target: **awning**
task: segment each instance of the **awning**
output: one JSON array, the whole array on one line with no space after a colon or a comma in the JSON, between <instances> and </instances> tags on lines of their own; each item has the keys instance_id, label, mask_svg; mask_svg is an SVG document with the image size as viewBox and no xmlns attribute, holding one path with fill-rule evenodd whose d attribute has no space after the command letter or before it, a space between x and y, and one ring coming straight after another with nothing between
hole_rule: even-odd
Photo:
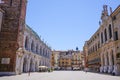
<instances>
[{"instance_id":1,"label":"awning","mask_svg":"<svg viewBox=\"0 0 120 80\"><path fill-rule=\"evenodd\" d=\"M39 66L39 68L43 68L44 69L49 67L46 66Z\"/></svg>"}]
</instances>

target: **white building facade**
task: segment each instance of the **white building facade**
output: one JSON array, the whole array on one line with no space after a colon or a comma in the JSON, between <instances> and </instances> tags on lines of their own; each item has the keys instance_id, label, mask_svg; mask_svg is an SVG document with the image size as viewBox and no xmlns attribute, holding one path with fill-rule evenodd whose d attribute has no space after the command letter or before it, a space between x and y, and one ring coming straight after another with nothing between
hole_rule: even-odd
<instances>
[{"instance_id":1,"label":"white building facade","mask_svg":"<svg viewBox=\"0 0 120 80\"><path fill-rule=\"evenodd\" d=\"M42 66L46 66L50 68L51 67L50 62L51 52L51 48L46 45L39 37L31 28L26 25L25 26L25 30L24 34L23 47L18 50L17 52L18 54L16 58L17 58L16 61L17 59L16 64L16 73L29 72L29 71L32 72L39 71L39 68L37 67Z\"/></svg>"}]
</instances>

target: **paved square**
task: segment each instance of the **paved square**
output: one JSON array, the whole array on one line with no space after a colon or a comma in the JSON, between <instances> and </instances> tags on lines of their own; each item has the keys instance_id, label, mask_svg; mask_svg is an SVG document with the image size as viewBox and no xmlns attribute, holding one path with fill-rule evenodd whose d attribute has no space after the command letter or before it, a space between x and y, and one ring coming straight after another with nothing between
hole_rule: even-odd
<instances>
[{"instance_id":1,"label":"paved square","mask_svg":"<svg viewBox=\"0 0 120 80\"><path fill-rule=\"evenodd\" d=\"M24 73L21 75L10 76L6 76L0 77L0 80L120 80L120 76L115 76L103 74L96 73L86 72L88 73L81 71L56 71L52 72L49 73L47 72L43 73L39 73L35 72L36 73L30 73L30 76L28 76L28 73Z\"/></svg>"}]
</instances>

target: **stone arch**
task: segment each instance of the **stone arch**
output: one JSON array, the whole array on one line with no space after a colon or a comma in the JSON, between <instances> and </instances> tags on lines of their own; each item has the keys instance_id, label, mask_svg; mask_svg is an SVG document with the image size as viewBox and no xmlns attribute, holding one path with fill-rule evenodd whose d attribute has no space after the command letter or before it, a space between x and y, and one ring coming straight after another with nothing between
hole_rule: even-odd
<instances>
[{"instance_id":1,"label":"stone arch","mask_svg":"<svg viewBox=\"0 0 120 80\"><path fill-rule=\"evenodd\" d=\"M39 66L41 66L41 60L39 60Z\"/></svg>"},{"instance_id":2,"label":"stone arch","mask_svg":"<svg viewBox=\"0 0 120 80\"><path fill-rule=\"evenodd\" d=\"M38 71L38 64L36 60L35 65L35 71Z\"/></svg>"},{"instance_id":3,"label":"stone arch","mask_svg":"<svg viewBox=\"0 0 120 80\"><path fill-rule=\"evenodd\" d=\"M31 51L34 52L34 48L35 44L34 46L34 41L32 41L31 46Z\"/></svg>"},{"instance_id":4,"label":"stone arch","mask_svg":"<svg viewBox=\"0 0 120 80\"><path fill-rule=\"evenodd\" d=\"M28 63L27 59L28 61L27 57L24 57L23 62L23 72L27 72Z\"/></svg>"},{"instance_id":5,"label":"stone arch","mask_svg":"<svg viewBox=\"0 0 120 80\"><path fill-rule=\"evenodd\" d=\"M46 57L48 57L48 50L46 50Z\"/></svg>"},{"instance_id":6,"label":"stone arch","mask_svg":"<svg viewBox=\"0 0 120 80\"><path fill-rule=\"evenodd\" d=\"M37 43L36 48L36 52L38 55L39 51L39 48Z\"/></svg>"},{"instance_id":7,"label":"stone arch","mask_svg":"<svg viewBox=\"0 0 120 80\"><path fill-rule=\"evenodd\" d=\"M105 63L104 54L102 54L102 61L104 67L105 65Z\"/></svg>"},{"instance_id":8,"label":"stone arch","mask_svg":"<svg viewBox=\"0 0 120 80\"><path fill-rule=\"evenodd\" d=\"M111 57L112 65L114 65L114 54L112 49L111 53Z\"/></svg>"},{"instance_id":9,"label":"stone arch","mask_svg":"<svg viewBox=\"0 0 120 80\"><path fill-rule=\"evenodd\" d=\"M34 62L32 58L30 60L30 72L33 72L34 70Z\"/></svg>"},{"instance_id":10,"label":"stone arch","mask_svg":"<svg viewBox=\"0 0 120 80\"><path fill-rule=\"evenodd\" d=\"M43 52L42 54L44 57L45 49L46 48L43 48Z\"/></svg>"},{"instance_id":11,"label":"stone arch","mask_svg":"<svg viewBox=\"0 0 120 80\"><path fill-rule=\"evenodd\" d=\"M107 62L106 60L108 66L109 64L109 56L108 51L106 54L106 58Z\"/></svg>"},{"instance_id":12,"label":"stone arch","mask_svg":"<svg viewBox=\"0 0 120 80\"><path fill-rule=\"evenodd\" d=\"M40 56L42 53L42 47L40 45Z\"/></svg>"},{"instance_id":13,"label":"stone arch","mask_svg":"<svg viewBox=\"0 0 120 80\"><path fill-rule=\"evenodd\" d=\"M104 31L105 43L107 40L107 29L105 29Z\"/></svg>"},{"instance_id":14,"label":"stone arch","mask_svg":"<svg viewBox=\"0 0 120 80\"><path fill-rule=\"evenodd\" d=\"M28 50L29 49L28 44L29 46L29 40L28 36L26 36L25 41L25 49Z\"/></svg>"},{"instance_id":15,"label":"stone arch","mask_svg":"<svg viewBox=\"0 0 120 80\"><path fill-rule=\"evenodd\" d=\"M45 57L47 57L47 50L45 48Z\"/></svg>"},{"instance_id":16,"label":"stone arch","mask_svg":"<svg viewBox=\"0 0 120 80\"><path fill-rule=\"evenodd\" d=\"M109 31L109 37L111 40L112 36L112 28L110 23L109 25L109 29L108 27Z\"/></svg>"}]
</instances>

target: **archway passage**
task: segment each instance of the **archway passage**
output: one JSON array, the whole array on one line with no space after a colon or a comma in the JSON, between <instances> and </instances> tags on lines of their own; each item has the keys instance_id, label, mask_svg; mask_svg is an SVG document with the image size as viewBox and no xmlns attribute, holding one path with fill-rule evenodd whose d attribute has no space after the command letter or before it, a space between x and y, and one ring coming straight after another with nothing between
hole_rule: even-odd
<instances>
[{"instance_id":1,"label":"archway passage","mask_svg":"<svg viewBox=\"0 0 120 80\"><path fill-rule=\"evenodd\" d=\"M112 49L111 55L112 61L112 65L114 65L114 56L113 51Z\"/></svg>"},{"instance_id":2,"label":"archway passage","mask_svg":"<svg viewBox=\"0 0 120 80\"><path fill-rule=\"evenodd\" d=\"M35 66L35 71L38 71L38 66L36 61Z\"/></svg>"},{"instance_id":3,"label":"archway passage","mask_svg":"<svg viewBox=\"0 0 120 80\"><path fill-rule=\"evenodd\" d=\"M29 71L32 72L34 71L34 63L32 58L30 61L30 67Z\"/></svg>"},{"instance_id":4,"label":"archway passage","mask_svg":"<svg viewBox=\"0 0 120 80\"><path fill-rule=\"evenodd\" d=\"M23 72L27 72L27 58L24 58L23 65Z\"/></svg>"}]
</instances>

